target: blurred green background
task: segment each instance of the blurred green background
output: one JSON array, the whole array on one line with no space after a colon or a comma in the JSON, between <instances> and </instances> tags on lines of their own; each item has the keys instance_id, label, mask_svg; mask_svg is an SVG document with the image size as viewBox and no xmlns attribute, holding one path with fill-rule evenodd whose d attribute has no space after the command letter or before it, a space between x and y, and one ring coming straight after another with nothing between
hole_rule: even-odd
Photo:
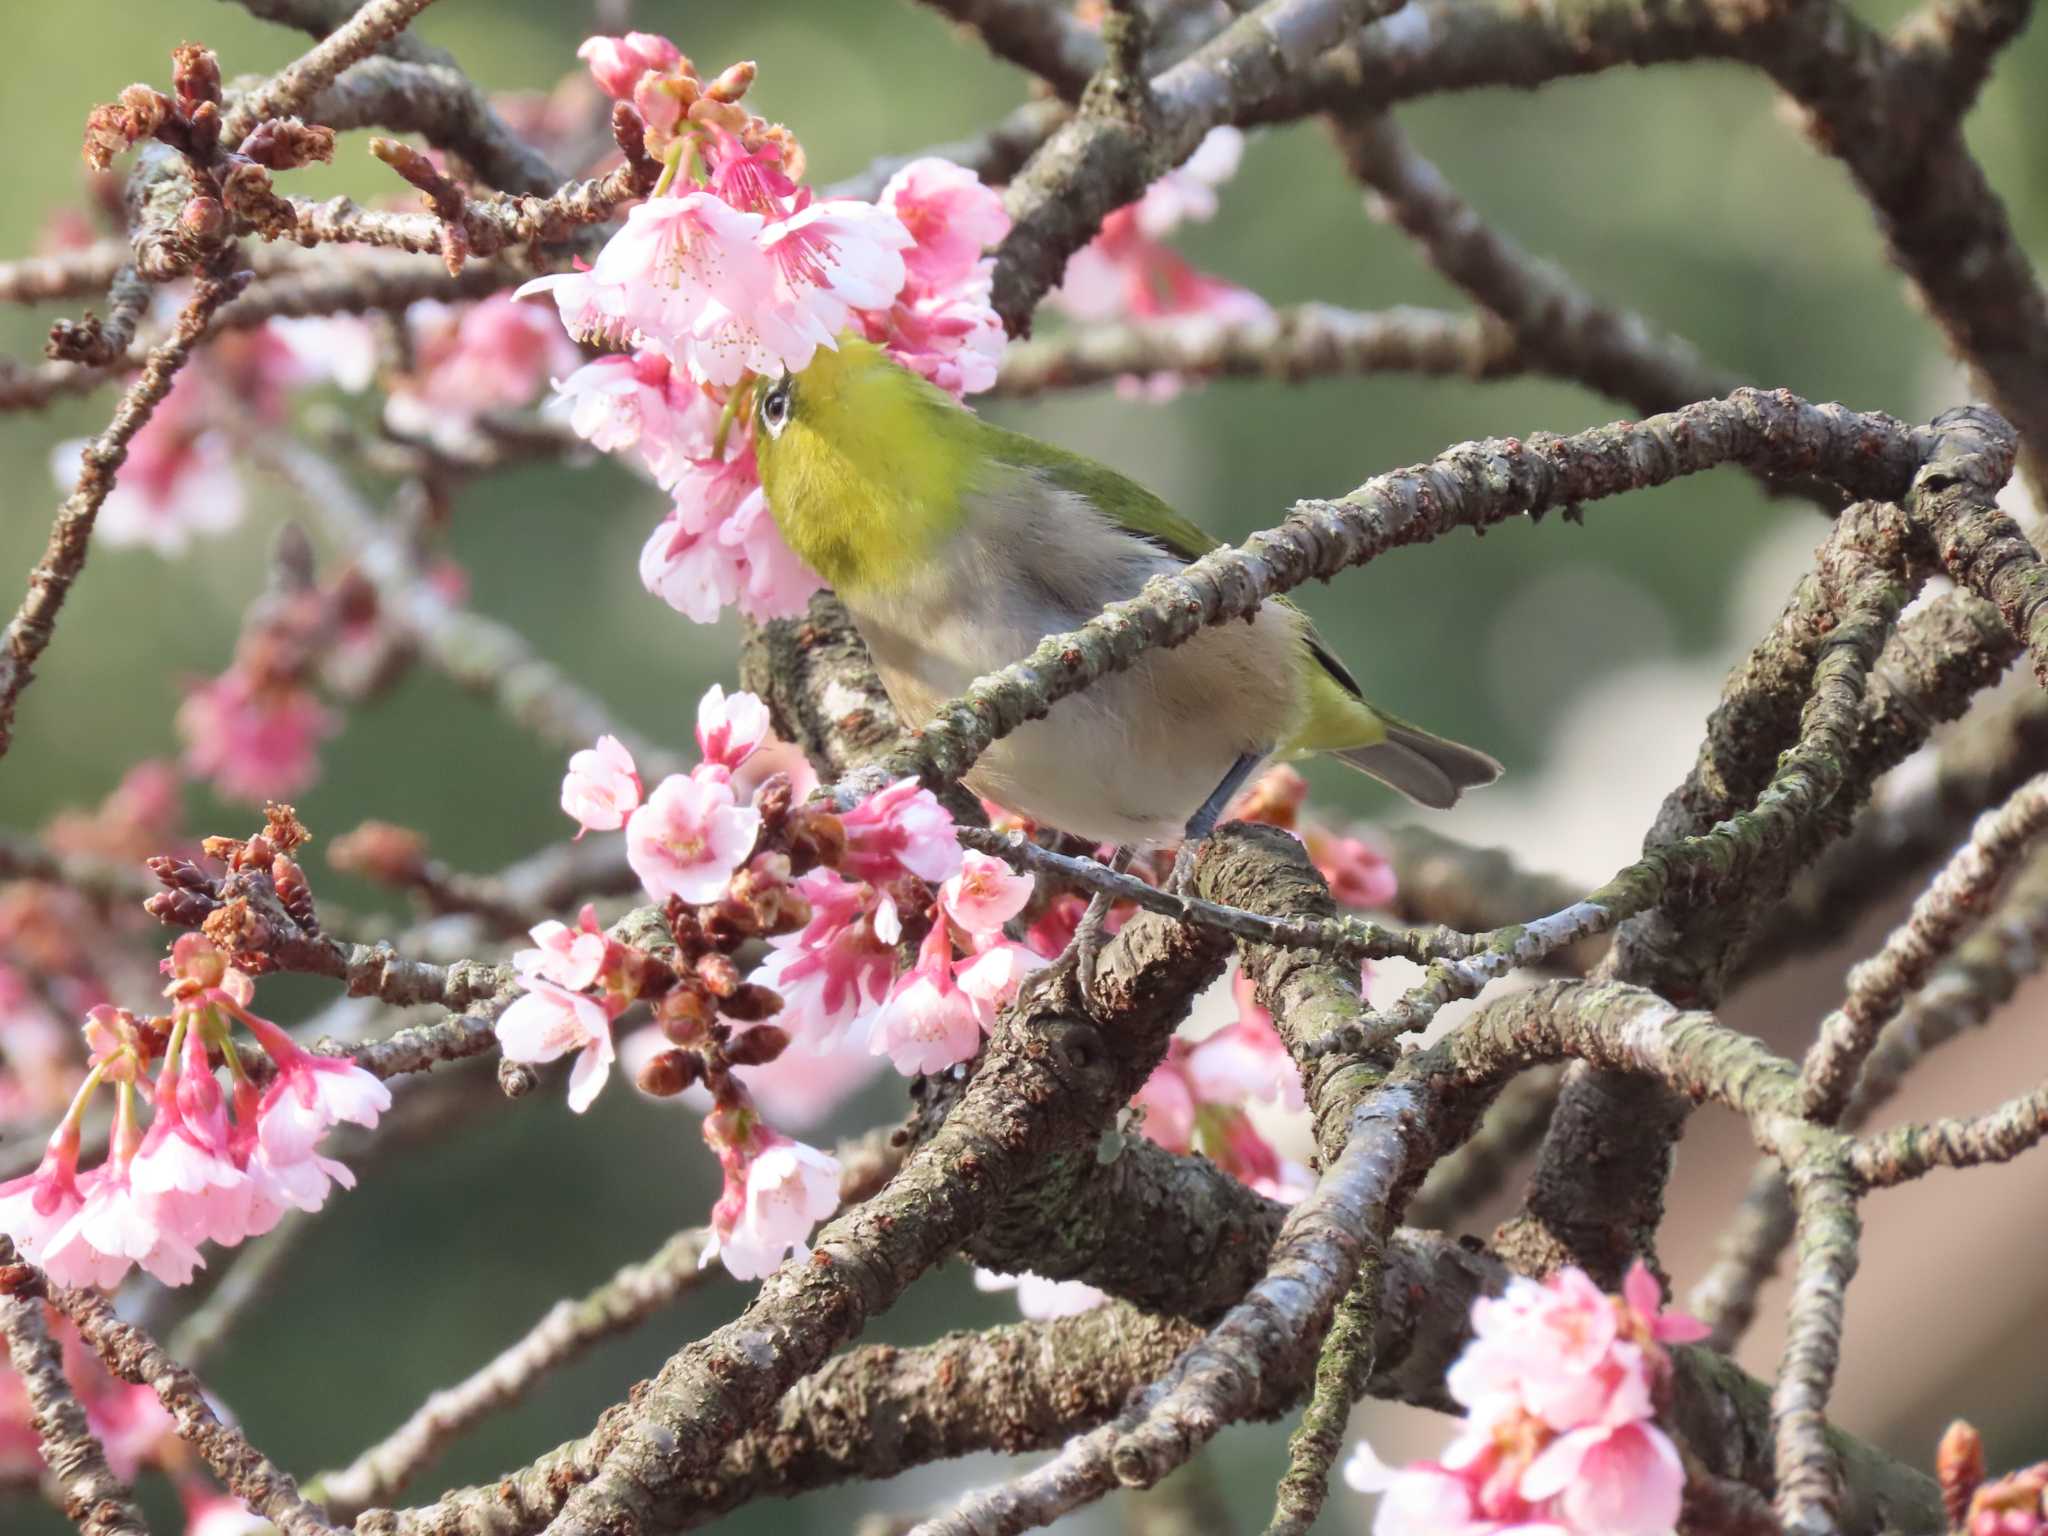
<instances>
[{"instance_id":1,"label":"blurred green background","mask_svg":"<svg viewBox=\"0 0 2048 1536\"><path fill-rule=\"evenodd\" d=\"M1809 149L1767 85L1744 70L1714 64L1426 103L1401 114L1418 143L1497 225L1613 301L1637 307L1755 382L1918 418L1962 398L1841 169ZM616 1085L587 1119L571 1120L555 1090L467 1120L460 1135L404 1148L333 1205L267 1304L219 1356L209 1381L267 1449L301 1474L337 1461L501 1345L558 1297L585 1289L706 1211L716 1180L691 1116L657 1110ZM1740 590L1758 539L1811 513L1765 502L1732 473L1593 508L1583 529L1551 523L1397 554L1304 600L1379 699L1435 728L1487 745L1520 777L1541 776L1559 709L1613 668L1666 657L1718 670L1745 642L1727 614L1772 607L1783 593ZM1227 538L1271 522L1296 496L1333 494L1467 437L1589 427L1623 412L1570 386L1385 378L1197 389L1162 407L1122 402L1108 392L993 410L1004 421L1114 462ZM143 551L95 551L20 715L17 744L0 770L0 825L30 831L59 808L96 802L137 758L175 751L171 719L181 681L222 669L285 503L274 484L252 481L253 520L174 564ZM681 744L701 686L733 674L734 631L692 627L639 589L633 559L662 506L656 491L603 464L502 473L466 493L453 532L479 608L509 620L646 734ZM1026 83L932 13L900 0L649 0L632 14L711 68L748 56L762 67L752 106L796 128L820 184L891 153L968 134L1026 95ZM485 870L561 837L560 757L424 670L346 725L300 813L323 836L374 815L420 827L453 865ZM28 251L49 214L84 202L76 136L86 110L134 78L164 83L171 45L203 39L232 74L273 69L305 41L207 0L6 5L14 73L0 101L0 141L13 145L0 251ZM1392 230L1372 223L1319 129L1303 126L1257 137L1217 219L1177 239L1198 263L1282 303L1311 299L1358 307L1459 302ZM541 1397L463 1440L414 1492L488 1476L576 1433L667 1351L733 1312L741 1289L724 1282L558 1377ZM528 0L445 0L419 27L493 90L547 89L568 69L590 19L583 6ZM2048 122L2024 82L2048 63L2039 28L2003 59L1969 132L2030 248L2048 221ZM0 574L27 571L58 499L46 467L51 443L98 428L105 396L0 420ZM961 1474L944 1468L901 1487L753 1510L727 1528L845 1531L858 1507L918 1508ZM874 1334L901 1342L1010 1314L1007 1298L976 1296L959 1266L928 1279ZM1268 1499L1278 1431L1231 1435L1218 1449L1231 1496L1248 1522ZM392 184L356 139L292 190L383 195ZM32 358L53 312L0 312L0 347ZM241 833L251 818L191 792L190 829ZM1365 782L1341 776L1326 791L1361 815L1390 809ZM884 1086L845 1115L848 1128L889 1117L901 1088ZM7 1530L57 1529L39 1509L0 1507ZM315 886L336 899L374 900L320 866ZM318 990L266 984L266 998L311 1002ZM1359 1523L1356 1504L1332 1512L1331 1529Z\"/></svg>"}]
</instances>

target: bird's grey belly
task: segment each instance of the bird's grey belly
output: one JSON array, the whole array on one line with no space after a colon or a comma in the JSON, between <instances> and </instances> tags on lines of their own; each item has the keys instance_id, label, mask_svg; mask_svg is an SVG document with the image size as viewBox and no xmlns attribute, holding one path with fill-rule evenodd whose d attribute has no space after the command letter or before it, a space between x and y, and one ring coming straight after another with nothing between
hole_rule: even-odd
<instances>
[{"instance_id":1,"label":"bird's grey belly","mask_svg":"<svg viewBox=\"0 0 2048 1536\"><path fill-rule=\"evenodd\" d=\"M1177 842L1187 821L1247 751L1263 756L1285 738L1296 712L1291 630L1275 609L1249 632L1244 625L1206 631L1179 649L1151 652L1129 671L1105 676L993 744L966 779L975 792L1032 820L1097 842L1146 847ZM1075 627L1064 615L1041 615L1038 621L951 605L912 635L876 615L854 613L886 689L907 726L920 725L979 677L1026 657L1046 634Z\"/></svg>"}]
</instances>

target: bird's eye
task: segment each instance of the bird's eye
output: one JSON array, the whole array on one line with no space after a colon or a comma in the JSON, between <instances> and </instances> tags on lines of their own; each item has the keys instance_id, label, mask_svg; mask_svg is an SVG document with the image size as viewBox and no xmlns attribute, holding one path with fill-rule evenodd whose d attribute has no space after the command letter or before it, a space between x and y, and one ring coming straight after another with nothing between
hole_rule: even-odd
<instances>
[{"instance_id":1,"label":"bird's eye","mask_svg":"<svg viewBox=\"0 0 2048 1536\"><path fill-rule=\"evenodd\" d=\"M789 419L791 382L786 376L764 395L760 408L761 421L771 437L778 436Z\"/></svg>"}]
</instances>

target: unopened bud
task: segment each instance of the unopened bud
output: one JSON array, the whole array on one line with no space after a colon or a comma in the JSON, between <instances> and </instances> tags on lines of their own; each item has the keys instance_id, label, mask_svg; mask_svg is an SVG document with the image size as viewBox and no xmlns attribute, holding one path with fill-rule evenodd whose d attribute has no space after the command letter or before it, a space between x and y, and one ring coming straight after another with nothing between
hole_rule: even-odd
<instances>
[{"instance_id":1,"label":"unopened bud","mask_svg":"<svg viewBox=\"0 0 2048 1536\"><path fill-rule=\"evenodd\" d=\"M743 1022L756 1022L770 1018L780 1012L784 1005L782 996L771 988L755 983L744 983L720 1003L720 1011L728 1018Z\"/></svg>"},{"instance_id":2,"label":"unopened bud","mask_svg":"<svg viewBox=\"0 0 2048 1536\"><path fill-rule=\"evenodd\" d=\"M742 984L742 977L737 965L728 954L712 953L701 956L696 963L696 976L713 996L722 1000L733 996Z\"/></svg>"},{"instance_id":3,"label":"unopened bud","mask_svg":"<svg viewBox=\"0 0 2048 1536\"><path fill-rule=\"evenodd\" d=\"M210 243L218 239L225 233L227 225L227 212L218 200L210 196L197 196L188 200L181 212L178 222L181 231L197 240Z\"/></svg>"},{"instance_id":4,"label":"unopened bud","mask_svg":"<svg viewBox=\"0 0 2048 1536\"><path fill-rule=\"evenodd\" d=\"M212 102L201 102L191 108L187 118L187 151L198 158L210 158L217 148L222 128L219 104Z\"/></svg>"},{"instance_id":5,"label":"unopened bud","mask_svg":"<svg viewBox=\"0 0 2048 1536\"><path fill-rule=\"evenodd\" d=\"M294 117L262 121L240 144L239 153L257 164L274 171L297 169L315 161L332 161L335 138L334 130L323 125L307 124Z\"/></svg>"},{"instance_id":6,"label":"unopened bud","mask_svg":"<svg viewBox=\"0 0 2048 1536\"><path fill-rule=\"evenodd\" d=\"M1972 1497L1983 1480L1985 1468L1983 1444L1979 1433L1969 1422L1958 1419L1951 1424L1939 1442L1936 1458L1936 1473L1950 1527L1962 1527L1968 1514Z\"/></svg>"},{"instance_id":7,"label":"unopened bud","mask_svg":"<svg viewBox=\"0 0 2048 1536\"><path fill-rule=\"evenodd\" d=\"M213 878L195 864L187 860L170 856L152 856L145 861L147 867L160 883L169 888L186 890L211 896L217 893L217 885Z\"/></svg>"},{"instance_id":8,"label":"unopened bud","mask_svg":"<svg viewBox=\"0 0 2048 1536\"><path fill-rule=\"evenodd\" d=\"M539 1075L533 1067L525 1063L502 1058L497 1068L497 1080L502 1093L509 1098L520 1098L534 1091L539 1086Z\"/></svg>"},{"instance_id":9,"label":"unopened bud","mask_svg":"<svg viewBox=\"0 0 2048 1536\"><path fill-rule=\"evenodd\" d=\"M217 58L211 50L200 44L183 43L172 51L172 79L174 89L180 101L188 110L202 103L218 103L221 99L221 74Z\"/></svg>"},{"instance_id":10,"label":"unopened bud","mask_svg":"<svg viewBox=\"0 0 2048 1536\"><path fill-rule=\"evenodd\" d=\"M656 1097L671 1097L684 1091L702 1075L702 1062L695 1052L673 1049L659 1053L648 1060L636 1075L636 1084L643 1092Z\"/></svg>"},{"instance_id":11,"label":"unopened bud","mask_svg":"<svg viewBox=\"0 0 2048 1536\"><path fill-rule=\"evenodd\" d=\"M383 884L403 885L417 879L427 857L425 841L417 831L388 822L372 820L334 839L326 851L327 862L335 869Z\"/></svg>"},{"instance_id":12,"label":"unopened bud","mask_svg":"<svg viewBox=\"0 0 2048 1536\"><path fill-rule=\"evenodd\" d=\"M716 102L733 103L741 100L754 82L758 72L757 65L753 60L736 62L727 68L705 87L705 96Z\"/></svg>"},{"instance_id":13,"label":"unopened bud","mask_svg":"<svg viewBox=\"0 0 2048 1536\"><path fill-rule=\"evenodd\" d=\"M180 890L167 890L145 900L143 909L168 927L198 928L218 905L215 899L194 891Z\"/></svg>"},{"instance_id":14,"label":"unopened bud","mask_svg":"<svg viewBox=\"0 0 2048 1536\"><path fill-rule=\"evenodd\" d=\"M777 772L764 779L754 792L752 805L762 818L764 840L770 840L792 807L794 800L793 782L787 772Z\"/></svg>"},{"instance_id":15,"label":"unopened bud","mask_svg":"<svg viewBox=\"0 0 2048 1536\"><path fill-rule=\"evenodd\" d=\"M313 894L301 866L287 856L280 854L273 861L271 872L272 881L286 912L301 931L309 935L318 935L319 929Z\"/></svg>"},{"instance_id":16,"label":"unopened bud","mask_svg":"<svg viewBox=\"0 0 2048 1536\"><path fill-rule=\"evenodd\" d=\"M760 1024L733 1038L725 1048L726 1060L735 1067L748 1067L761 1065L777 1060L788 1046L790 1037L787 1031L773 1024Z\"/></svg>"},{"instance_id":17,"label":"unopened bud","mask_svg":"<svg viewBox=\"0 0 2048 1536\"><path fill-rule=\"evenodd\" d=\"M685 976L654 1002L653 1012L656 1020L667 1039L679 1045L699 1043L718 1010L709 993L691 979Z\"/></svg>"}]
</instances>

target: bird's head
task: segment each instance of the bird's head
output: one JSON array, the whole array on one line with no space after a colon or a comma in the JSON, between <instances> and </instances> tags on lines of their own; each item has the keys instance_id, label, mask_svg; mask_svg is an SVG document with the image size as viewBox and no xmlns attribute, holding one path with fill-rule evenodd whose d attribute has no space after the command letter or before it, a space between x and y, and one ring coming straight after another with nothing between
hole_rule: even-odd
<instances>
[{"instance_id":1,"label":"bird's head","mask_svg":"<svg viewBox=\"0 0 2048 1536\"><path fill-rule=\"evenodd\" d=\"M771 511L787 542L823 579L842 592L887 581L892 567L917 558L959 525L962 497L973 475L975 417L922 377L897 363L869 341L845 333L834 348L820 348L807 368L760 384L755 403L755 453Z\"/></svg>"}]
</instances>

